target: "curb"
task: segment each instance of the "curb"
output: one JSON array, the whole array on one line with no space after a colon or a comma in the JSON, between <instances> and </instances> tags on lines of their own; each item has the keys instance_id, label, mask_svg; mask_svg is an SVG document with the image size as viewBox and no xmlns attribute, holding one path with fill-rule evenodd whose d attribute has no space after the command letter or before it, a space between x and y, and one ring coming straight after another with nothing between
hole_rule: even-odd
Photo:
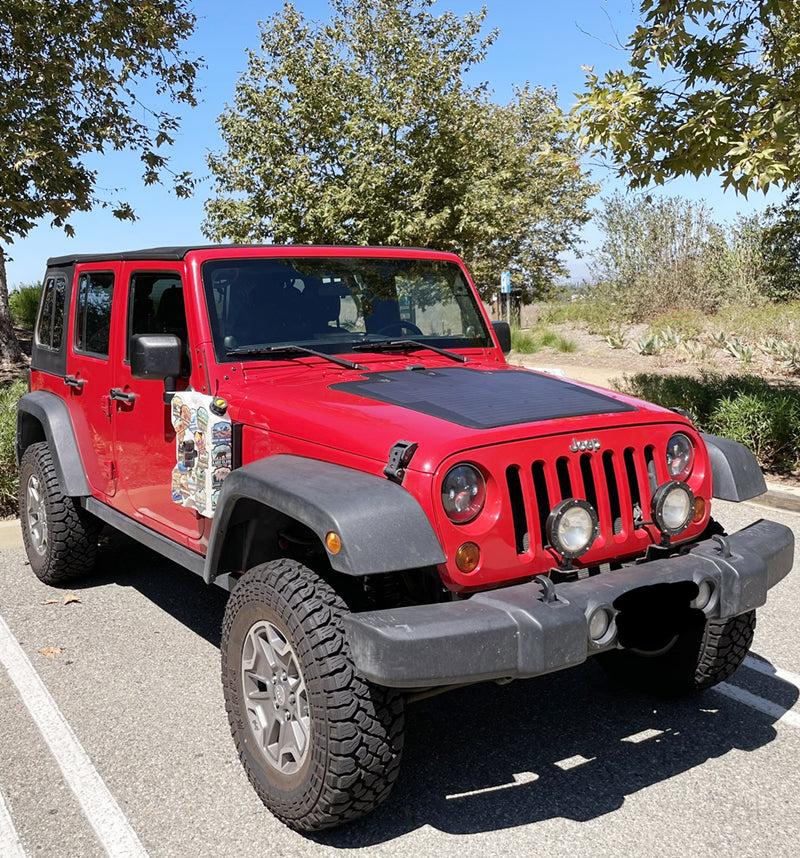
<instances>
[{"instance_id":1,"label":"curb","mask_svg":"<svg viewBox=\"0 0 800 858\"><path fill-rule=\"evenodd\" d=\"M7 549L19 549L23 548L22 532L21 531L19 519L12 519L5 521L0 521L0 550Z\"/></svg>"},{"instance_id":2,"label":"curb","mask_svg":"<svg viewBox=\"0 0 800 858\"><path fill-rule=\"evenodd\" d=\"M800 512L800 489L786 486L767 483L767 491L768 492L748 502L754 505L795 513Z\"/></svg>"}]
</instances>

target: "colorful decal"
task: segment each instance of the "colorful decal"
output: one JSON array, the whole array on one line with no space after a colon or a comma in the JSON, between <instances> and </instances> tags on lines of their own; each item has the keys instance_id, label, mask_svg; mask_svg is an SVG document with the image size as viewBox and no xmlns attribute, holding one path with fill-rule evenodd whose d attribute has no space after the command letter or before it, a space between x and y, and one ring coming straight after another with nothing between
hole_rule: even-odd
<instances>
[{"instance_id":1,"label":"colorful decal","mask_svg":"<svg viewBox=\"0 0 800 858\"><path fill-rule=\"evenodd\" d=\"M171 421L176 433L176 464L172 474L171 493L174 502L185 507L195 509L204 516L212 517L218 500L220 487L232 468L231 425L225 400L219 397L211 397L192 391L183 391L173 397L171 405Z\"/></svg>"}]
</instances>

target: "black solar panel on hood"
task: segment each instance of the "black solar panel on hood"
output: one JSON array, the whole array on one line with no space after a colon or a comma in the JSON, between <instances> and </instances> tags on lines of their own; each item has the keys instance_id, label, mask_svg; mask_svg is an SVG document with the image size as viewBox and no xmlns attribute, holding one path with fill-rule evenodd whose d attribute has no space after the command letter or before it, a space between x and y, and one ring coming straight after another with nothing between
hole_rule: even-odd
<instances>
[{"instance_id":1,"label":"black solar panel on hood","mask_svg":"<svg viewBox=\"0 0 800 858\"><path fill-rule=\"evenodd\" d=\"M632 411L636 409L609 396L570 384L554 377L516 370L481 371L458 367L433 370L394 371L368 374L363 380L333 384L332 389L403 407L470 428L485 429L522 423L589 415Z\"/></svg>"}]
</instances>

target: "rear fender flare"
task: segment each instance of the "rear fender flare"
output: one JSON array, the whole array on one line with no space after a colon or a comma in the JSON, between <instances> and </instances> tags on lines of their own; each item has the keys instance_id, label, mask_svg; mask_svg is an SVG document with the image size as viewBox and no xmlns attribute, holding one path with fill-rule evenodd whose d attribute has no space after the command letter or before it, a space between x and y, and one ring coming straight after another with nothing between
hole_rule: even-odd
<instances>
[{"instance_id":1,"label":"rear fender flare","mask_svg":"<svg viewBox=\"0 0 800 858\"><path fill-rule=\"evenodd\" d=\"M55 394L40 390L23 395L20 399L17 408L16 456L18 465L26 449L33 443L44 441L48 443L61 489L67 497L87 497L91 494L69 412L66 403Z\"/></svg>"}]
</instances>

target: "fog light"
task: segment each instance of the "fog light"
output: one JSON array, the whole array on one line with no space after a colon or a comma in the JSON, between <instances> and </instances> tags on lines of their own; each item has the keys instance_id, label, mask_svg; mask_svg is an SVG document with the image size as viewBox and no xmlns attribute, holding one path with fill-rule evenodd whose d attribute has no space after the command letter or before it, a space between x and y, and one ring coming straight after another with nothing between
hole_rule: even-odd
<instances>
[{"instance_id":1,"label":"fog light","mask_svg":"<svg viewBox=\"0 0 800 858\"><path fill-rule=\"evenodd\" d=\"M695 512L694 496L688 485L682 482L670 482L661 485L654 493L651 506L651 514L656 525L662 533L668 536L680 535L689 525Z\"/></svg>"},{"instance_id":2,"label":"fog light","mask_svg":"<svg viewBox=\"0 0 800 858\"><path fill-rule=\"evenodd\" d=\"M565 558L576 558L587 552L599 534L599 523L597 513L587 501L571 498L562 501L551 511L546 523L546 530L549 543L556 552Z\"/></svg>"},{"instance_id":3,"label":"fog light","mask_svg":"<svg viewBox=\"0 0 800 858\"><path fill-rule=\"evenodd\" d=\"M467 542L460 546L456 553L455 559L456 567L463 573L467 574L473 572L479 564L480 560L480 549L475 543Z\"/></svg>"},{"instance_id":4,"label":"fog light","mask_svg":"<svg viewBox=\"0 0 800 858\"><path fill-rule=\"evenodd\" d=\"M693 607L699 610L704 610L711 604L716 592L714 583L706 578L698 584L698 594L693 602Z\"/></svg>"},{"instance_id":5,"label":"fog light","mask_svg":"<svg viewBox=\"0 0 800 858\"><path fill-rule=\"evenodd\" d=\"M594 610L589 619L588 624L588 632L590 641L594 644L599 645L608 642L613 632L614 615L612 609L604 606Z\"/></svg>"}]
</instances>

